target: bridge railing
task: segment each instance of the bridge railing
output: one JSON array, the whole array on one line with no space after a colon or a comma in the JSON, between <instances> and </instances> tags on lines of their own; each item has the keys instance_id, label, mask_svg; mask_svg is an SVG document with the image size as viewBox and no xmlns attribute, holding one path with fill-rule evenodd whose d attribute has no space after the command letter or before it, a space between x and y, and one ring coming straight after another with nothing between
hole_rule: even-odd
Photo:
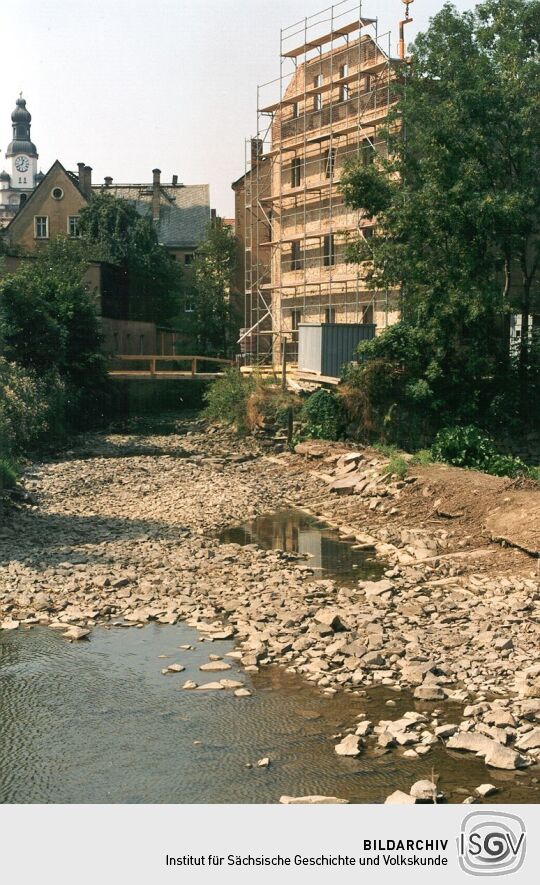
<instances>
[{"instance_id":1,"label":"bridge railing","mask_svg":"<svg viewBox=\"0 0 540 885\"><path fill-rule=\"evenodd\" d=\"M114 354L111 361L115 364L120 363L135 363L136 365L133 369L127 367L119 368L110 368L110 374L127 374L131 372L140 374L141 369L136 364L147 363L150 376L156 376L160 374L190 374L193 378L198 374L216 374L198 371L198 367L203 363L226 367L234 365L234 361L229 359L196 355L148 355ZM162 363L175 364L190 363L190 369L187 373L177 369L159 370L157 365Z\"/></svg>"}]
</instances>

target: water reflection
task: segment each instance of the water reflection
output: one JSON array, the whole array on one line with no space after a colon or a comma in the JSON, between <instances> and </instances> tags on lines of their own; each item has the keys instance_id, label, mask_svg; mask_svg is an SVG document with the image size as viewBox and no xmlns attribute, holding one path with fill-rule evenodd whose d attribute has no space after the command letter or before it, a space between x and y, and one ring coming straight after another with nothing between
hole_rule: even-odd
<instances>
[{"instance_id":1,"label":"water reflection","mask_svg":"<svg viewBox=\"0 0 540 885\"><path fill-rule=\"evenodd\" d=\"M372 579L380 576L384 570L384 564L365 551L355 550L350 542L341 540L339 533L315 518L296 509L286 509L270 514L262 515L243 525L226 529L220 534L220 541L245 545L254 543L265 549L277 549L306 555L308 565L323 577L336 579L343 584L350 584L361 579Z\"/></svg>"}]
</instances>

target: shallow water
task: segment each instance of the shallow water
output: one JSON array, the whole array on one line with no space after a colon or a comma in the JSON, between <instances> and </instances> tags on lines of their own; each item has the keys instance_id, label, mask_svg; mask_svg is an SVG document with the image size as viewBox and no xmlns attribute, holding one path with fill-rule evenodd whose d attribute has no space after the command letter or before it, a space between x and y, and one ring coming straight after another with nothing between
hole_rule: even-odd
<instances>
[{"instance_id":1,"label":"shallow water","mask_svg":"<svg viewBox=\"0 0 540 885\"><path fill-rule=\"evenodd\" d=\"M382 690L370 691L369 699L344 694L328 699L316 688L276 667L250 677L235 666L226 673L201 673L198 668L211 653L223 655L232 648L232 642L201 642L196 631L184 625L168 626L149 625L142 628L95 628L89 641L70 644L54 630L43 628L0 633L0 802L111 803L275 803L281 795L328 794L360 802L380 802L397 787L408 791L414 781L431 775L432 768L441 774L440 785L453 801L462 801L464 793L451 792L457 787L469 791L487 780L503 787L493 801L538 802L538 788L530 785L530 776L488 771L480 761L435 750L421 761L407 761L394 754L377 757L368 752L356 760L340 758L334 753L335 733L354 722L355 714L366 711L371 719L395 718L415 705L410 696ZM187 678L206 683L224 676L241 680L254 692L252 698L235 698L230 690L207 693L177 690ZM173 661L186 665L185 672L163 677L160 669ZM269 769L256 768L256 761L267 755L272 761ZM390 710L384 701L390 695L398 704ZM178 650L183 643L194 646L192 650Z\"/></svg>"},{"instance_id":2,"label":"shallow water","mask_svg":"<svg viewBox=\"0 0 540 885\"><path fill-rule=\"evenodd\" d=\"M225 529L220 535L220 540L227 543L256 544L265 549L278 549L307 555L306 563L321 577L334 579L345 586L362 579L376 579L383 574L385 566L374 554L359 550L355 550L350 542L342 540L338 532L319 520L299 510L293 509L285 509L275 513L262 515L240 526Z\"/></svg>"}]
</instances>

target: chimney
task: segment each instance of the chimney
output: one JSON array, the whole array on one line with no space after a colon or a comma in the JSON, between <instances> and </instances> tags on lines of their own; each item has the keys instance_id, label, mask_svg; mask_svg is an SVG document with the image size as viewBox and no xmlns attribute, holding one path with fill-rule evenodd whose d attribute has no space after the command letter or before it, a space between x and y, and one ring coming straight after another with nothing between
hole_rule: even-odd
<instances>
[{"instance_id":1,"label":"chimney","mask_svg":"<svg viewBox=\"0 0 540 885\"><path fill-rule=\"evenodd\" d=\"M91 198L92 176L92 167L82 164L78 164L79 170L79 180L81 189L87 198Z\"/></svg>"},{"instance_id":2,"label":"chimney","mask_svg":"<svg viewBox=\"0 0 540 885\"><path fill-rule=\"evenodd\" d=\"M160 215L160 180L161 170L157 168L153 169L153 182L152 205L152 217L154 221L159 221Z\"/></svg>"},{"instance_id":3,"label":"chimney","mask_svg":"<svg viewBox=\"0 0 540 885\"><path fill-rule=\"evenodd\" d=\"M176 174L172 176L172 186L175 187L178 185L178 174L177 176Z\"/></svg>"},{"instance_id":4,"label":"chimney","mask_svg":"<svg viewBox=\"0 0 540 885\"><path fill-rule=\"evenodd\" d=\"M113 180L114 179L110 176L106 176L104 179L106 188L110 188L112 184Z\"/></svg>"},{"instance_id":5,"label":"chimney","mask_svg":"<svg viewBox=\"0 0 540 885\"><path fill-rule=\"evenodd\" d=\"M261 138L251 138L251 167L254 168L258 163L263 151L263 144Z\"/></svg>"}]
</instances>

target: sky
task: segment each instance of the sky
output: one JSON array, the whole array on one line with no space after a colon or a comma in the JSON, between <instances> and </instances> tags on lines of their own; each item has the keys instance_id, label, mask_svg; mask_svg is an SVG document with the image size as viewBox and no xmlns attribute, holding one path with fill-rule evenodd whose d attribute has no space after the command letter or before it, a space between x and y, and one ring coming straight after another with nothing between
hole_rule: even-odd
<instances>
[{"instance_id":1,"label":"sky","mask_svg":"<svg viewBox=\"0 0 540 885\"><path fill-rule=\"evenodd\" d=\"M26 0L23 4L4 1L0 4L2 28L2 76L0 84L0 168L7 165L4 152L11 138L10 114L21 90L32 115L32 137L38 149L40 167L45 172L57 158L70 170L80 161L92 166L95 183L110 174L117 182L151 181L151 169L159 167L165 182L175 173L184 184L210 183L212 206L222 215L233 215L232 182L244 173L245 139L256 134L257 85L279 77L280 30L318 12L326 6L324 0L195 0L91 0ZM391 33L391 53L396 55L397 23L405 11L401 0L363 0L362 14L377 19L379 35ZM443 0L414 0L410 10L415 22L408 26L407 41L411 41L443 4ZM355 0L345 0L340 10L359 9ZM470 0L454 0L460 10L474 7ZM382 44L388 46L388 37L381 37Z\"/></svg>"}]
</instances>

